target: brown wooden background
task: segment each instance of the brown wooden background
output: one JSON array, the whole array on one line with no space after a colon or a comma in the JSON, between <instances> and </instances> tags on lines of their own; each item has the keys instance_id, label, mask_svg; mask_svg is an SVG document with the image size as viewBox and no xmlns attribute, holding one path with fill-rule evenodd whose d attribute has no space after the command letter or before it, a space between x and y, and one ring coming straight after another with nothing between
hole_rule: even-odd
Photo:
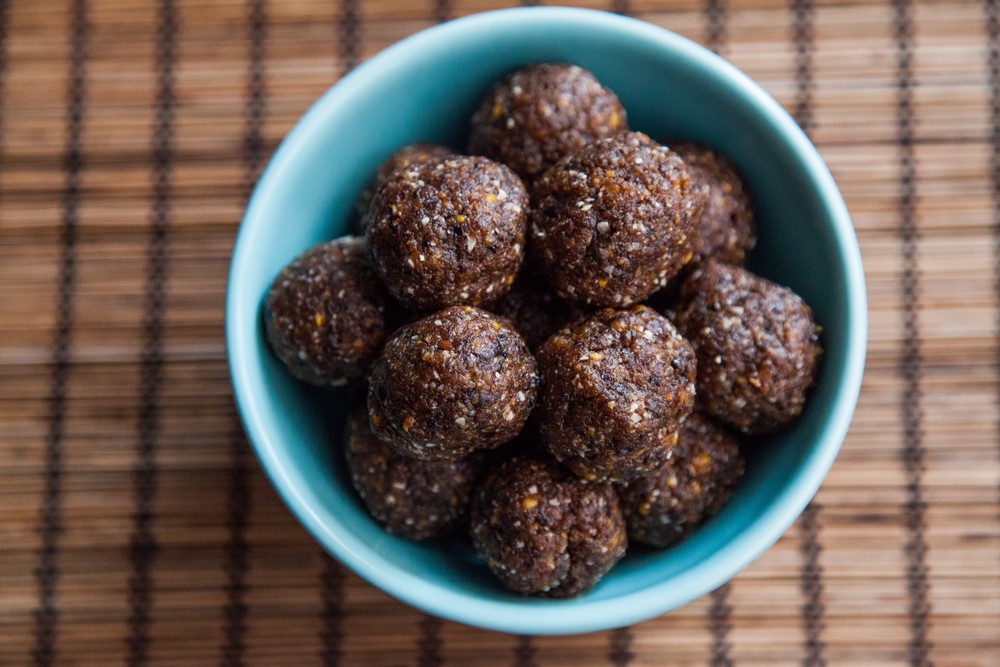
<instances>
[{"instance_id":1,"label":"brown wooden background","mask_svg":"<svg viewBox=\"0 0 1000 667\"><path fill-rule=\"evenodd\" d=\"M1000 0L927 2L858 0L634 0L588 6L628 13L709 44L757 79L807 127L839 182L855 221L866 267L871 310L869 366L852 430L814 505L781 541L728 586L669 615L623 630L571 637L524 639L436 621L387 597L324 556L275 496L251 455L235 420L224 356L223 305L228 258L250 182L299 114L354 63L436 21L502 6L491 0L158 0L0 0L0 664L449 665L1000 665L1000 437L998 433L998 297L1000 262Z\"/></svg>"}]
</instances>

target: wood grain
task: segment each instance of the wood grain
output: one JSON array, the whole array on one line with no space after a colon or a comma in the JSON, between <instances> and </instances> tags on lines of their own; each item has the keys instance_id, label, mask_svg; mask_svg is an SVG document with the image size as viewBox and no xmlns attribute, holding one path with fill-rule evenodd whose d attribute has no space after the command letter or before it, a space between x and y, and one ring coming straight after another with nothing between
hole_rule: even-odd
<instances>
[{"instance_id":1,"label":"wood grain","mask_svg":"<svg viewBox=\"0 0 1000 667\"><path fill-rule=\"evenodd\" d=\"M927 550L930 659L937 665L1000 665L1000 435L996 211L993 135L987 3L941 0L913 4L914 265L919 279L915 316L922 368L918 381L925 466L921 477ZM128 657L128 547L136 510L133 486L141 384L157 83L155 2L89 0L85 114L83 118L72 337L66 381L58 552L56 652L59 664L118 664ZM203 665L221 661L225 641L230 529L233 411L223 343L223 307L229 256L245 199L248 44L247 2L179 0L174 91L176 101L171 165L169 262L162 325L162 380L157 397L156 488L148 664ZM860 240L870 299L869 356L859 406L842 452L819 492L824 655L829 665L909 665L908 525L903 405L906 380L900 371L904 325L896 55L890 2L825 0L814 3L811 135L843 191ZM30 664L35 644L40 532L62 242L72 15L70 0L3 0L6 20L0 86L0 472L0 665ZM319 550L281 503L254 462L246 469L246 611L241 660L247 665L316 664L329 628L337 630L339 665L415 664L425 633L421 615L346 572L338 582L337 623L331 626L323 576L330 574ZM356 45L344 49L343 4L327 0L267 2L265 114L260 129L261 150L268 156L301 113L351 64L432 23L435 2L354 2ZM799 530L791 531L730 584L729 655L737 665L798 665L806 656ZM797 99L791 7L785 0L732 0L725 4L725 54L792 111ZM630 629L629 665L704 665L711 658L710 602L707 598ZM520 639L445 622L436 632L439 656L449 665L516 664ZM548 666L611 664L611 633L532 640L533 664ZM634 0L629 7L637 17L703 42L708 38L702 1ZM518 3L480 0L454 0L448 8L454 17Z\"/></svg>"}]
</instances>

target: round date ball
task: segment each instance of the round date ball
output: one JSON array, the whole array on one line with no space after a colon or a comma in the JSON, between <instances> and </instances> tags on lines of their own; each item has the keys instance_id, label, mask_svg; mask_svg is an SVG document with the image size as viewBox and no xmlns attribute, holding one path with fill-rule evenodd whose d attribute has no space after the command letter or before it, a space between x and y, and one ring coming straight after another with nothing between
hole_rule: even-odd
<instances>
[{"instance_id":1,"label":"round date ball","mask_svg":"<svg viewBox=\"0 0 1000 667\"><path fill-rule=\"evenodd\" d=\"M677 326L698 354L698 402L705 412L745 433L765 433L777 431L797 418L804 406L807 391L816 378L821 351L818 341L820 328L814 322L811 309L793 292L740 268L717 263L708 263L694 271L684 284L681 293L682 305L676 316Z\"/></svg>"},{"instance_id":2,"label":"round date ball","mask_svg":"<svg viewBox=\"0 0 1000 667\"><path fill-rule=\"evenodd\" d=\"M627 133L590 144L557 163L535 182L529 219L533 250L555 291L564 298L597 307L623 307L641 301L675 275L692 256L692 242L696 223L708 196L704 189L693 187L687 167L677 154L638 133Z\"/></svg>"},{"instance_id":3,"label":"round date ball","mask_svg":"<svg viewBox=\"0 0 1000 667\"><path fill-rule=\"evenodd\" d=\"M522 338L507 320L477 308L465 306L445 309L401 328L391 337L373 366L369 382L368 402L370 422L374 433L397 451L413 457L427 460L458 459L478 449L492 449L517 436L534 407L539 378L536 363Z\"/></svg>"},{"instance_id":4,"label":"round date ball","mask_svg":"<svg viewBox=\"0 0 1000 667\"><path fill-rule=\"evenodd\" d=\"M418 143L405 146L392 154L379 166L373 179L362 193L357 203L357 215L354 220L356 232L360 235L364 234L364 217L378 188L396 171L433 158L442 158L454 155L454 151L445 146L427 143Z\"/></svg>"},{"instance_id":5,"label":"round date ball","mask_svg":"<svg viewBox=\"0 0 1000 667\"><path fill-rule=\"evenodd\" d=\"M366 219L366 235L376 271L391 294L413 310L428 311L454 305L475 305L495 300L509 289L522 262L525 241L528 195L521 180L507 167L482 157L455 156L447 158L432 158L392 172L375 194Z\"/></svg>"},{"instance_id":6,"label":"round date ball","mask_svg":"<svg viewBox=\"0 0 1000 667\"><path fill-rule=\"evenodd\" d=\"M683 159L694 182L707 190L707 201L700 218L693 241L693 264L700 264L712 260L735 265L742 265L748 252L755 244L754 218L749 192L734 164L727 158L702 145L690 143L670 145Z\"/></svg>"},{"instance_id":7,"label":"round date ball","mask_svg":"<svg viewBox=\"0 0 1000 667\"><path fill-rule=\"evenodd\" d=\"M311 248L283 268L272 284L266 296L263 310L266 338L272 349L294 377L310 384L339 386L356 379L362 379L378 353L387 334L386 313L387 298L370 264L363 240L355 237L345 237Z\"/></svg>"},{"instance_id":8,"label":"round date ball","mask_svg":"<svg viewBox=\"0 0 1000 667\"><path fill-rule=\"evenodd\" d=\"M552 292L540 277L531 272L522 271L509 292L491 306L491 310L509 319L533 351L552 334L583 313L578 307L561 299Z\"/></svg>"},{"instance_id":9,"label":"round date ball","mask_svg":"<svg viewBox=\"0 0 1000 667\"><path fill-rule=\"evenodd\" d=\"M591 73L577 66L560 64L538 64L526 67L514 73L496 85L484 99L473 117L468 149L470 153L484 155L508 165L528 182L569 153L598 139L615 135L628 129L626 112L613 92L603 87Z\"/></svg>"},{"instance_id":10,"label":"round date ball","mask_svg":"<svg viewBox=\"0 0 1000 667\"><path fill-rule=\"evenodd\" d=\"M692 349L667 319L644 305L626 310L604 309L581 321L574 322L550 337L539 349L538 362L542 377L538 418L543 442L554 457L586 480L628 480L656 469L667 459L681 424L694 407L696 358Z\"/></svg>"},{"instance_id":11,"label":"round date ball","mask_svg":"<svg viewBox=\"0 0 1000 667\"><path fill-rule=\"evenodd\" d=\"M472 537L475 550L505 587L515 592L561 598L581 594L593 586L624 554L627 544L625 526L616 494L609 484L583 482L549 459L516 457L506 461L493 470L474 494L470 519Z\"/></svg>"},{"instance_id":12,"label":"round date ball","mask_svg":"<svg viewBox=\"0 0 1000 667\"><path fill-rule=\"evenodd\" d=\"M454 461L424 461L401 455L376 437L370 430L367 412L363 409L350 417L345 434L345 454L352 482L370 514L390 533L416 541L446 535L462 525L468 516L468 507L474 483L483 467L484 457L479 453Z\"/></svg>"},{"instance_id":13,"label":"round date ball","mask_svg":"<svg viewBox=\"0 0 1000 667\"><path fill-rule=\"evenodd\" d=\"M658 548L665 548L680 542L706 520L717 513L728 502L744 472L745 465L736 438L724 429L695 412L688 417L681 429L677 444L671 452L669 460L654 472L632 481L618 489L630 541L640 542Z\"/></svg>"}]
</instances>

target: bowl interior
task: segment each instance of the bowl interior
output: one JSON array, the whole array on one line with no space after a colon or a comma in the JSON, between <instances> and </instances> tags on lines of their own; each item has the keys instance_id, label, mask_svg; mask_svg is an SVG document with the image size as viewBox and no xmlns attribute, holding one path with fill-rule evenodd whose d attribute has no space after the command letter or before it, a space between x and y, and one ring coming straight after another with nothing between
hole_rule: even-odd
<instances>
[{"instance_id":1,"label":"bowl interior","mask_svg":"<svg viewBox=\"0 0 1000 667\"><path fill-rule=\"evenodd\" d=\"M253 194L234 253L227 316L228 345L237 400L249 435L268 474L292 510L323 545L353 569L397 597L436 614L475 625L520 633L580 632L623 625L676 607L724 582L777 539L811 498L836 454L856 400L864 354L864 289L856 242L840 196L816 152L777 104L735 69L687 40L637 21L586 10L523 9L472 16L417 35L374 57L335 87L306 114L279 149ZM462 148L472 110L493 82L521 65L543 61L573 62L589 69L621 98L634 128L664 142L677 137L705 142L736 160L753 190L760 238L751 260L752 269L797 291L811 305L824 330L825 355L819 384L801 420L788 432L753 446L745 482L727 508L679 547L659 552L635 549L594 589L578 599L554 601L505 594L461 542L416 544L387 535L368 517L348 484L338 445L347 399L340 394L311 390L293 381L267 349L260 326L259 307L270 282L284 264L311 245L345 233L354 201L380 162L397 148L414 141L436 141Z\"/></svg>"}]
</instances>

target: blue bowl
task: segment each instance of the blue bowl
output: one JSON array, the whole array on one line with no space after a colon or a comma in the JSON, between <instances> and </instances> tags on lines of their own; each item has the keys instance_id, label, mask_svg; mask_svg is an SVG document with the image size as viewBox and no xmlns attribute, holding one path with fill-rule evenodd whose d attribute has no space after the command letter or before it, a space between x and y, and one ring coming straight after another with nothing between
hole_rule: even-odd
<instances>
[{"instance_id":1,"label":"blue bowl","mask_svg":"<svg viewBox=\"0 0 1000 667\"><path fill-rule=\"evenodd\" d=\"M817 151L781 107L740 71L687 39L642 22L596 11L558 8L525 8L474 15L423 31L381 52L338 83L305 114L277 150L252 196L235 246L227 297L227 348L237 403L250 439L274 486L300 521L328 551L362 577L397 598L440 617L495 630L529 634L567 634L608 629L647 619L689 602L727 581L776 541L810 501L835 458L850 422L862 378L866 335L865 285L857 242L842 197ZM737 161L754 193L760 234L750 268L795 290L812 306L824 332L825 355L817 388L796 427L755 447L744 482L729 505L682 544L666 551L633 550L590 592L569 601L528 598L504 592L462 541L420 545L387 535L370 519L350 488L340 453L339 430L347 406L294 381L268 351L260 322L261 299L280 268L305 248L345 233L354 202L381 160L403 144L425 140L462 146L473 108L495 81L521 65L545 61L572 62L589 69L621 98L634 128L662 141L678 138L702 141Z\"/></svg>"}]
</instances>

